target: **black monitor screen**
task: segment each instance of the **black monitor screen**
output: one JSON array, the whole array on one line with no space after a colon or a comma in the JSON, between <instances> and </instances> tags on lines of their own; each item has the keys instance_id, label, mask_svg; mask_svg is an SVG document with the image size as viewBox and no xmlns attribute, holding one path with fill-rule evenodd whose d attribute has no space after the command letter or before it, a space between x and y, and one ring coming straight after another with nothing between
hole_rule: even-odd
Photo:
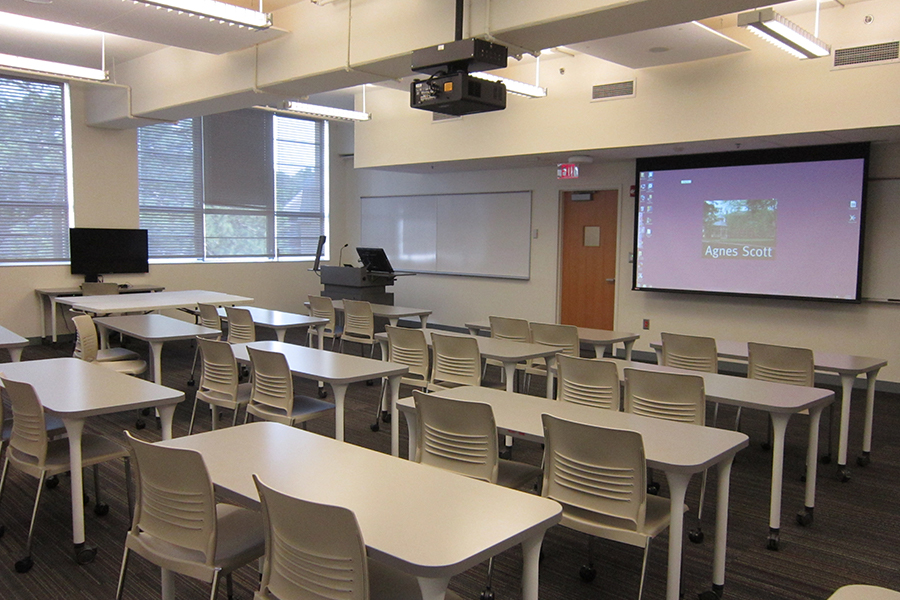
<instances>
[{"instance_id":1,"label":"black monitor screen","mask_svg":"<svg viewBox=\"0 0 900 600\"><path fill-rule=\"evenodd\" d=\"M321 260L326 239L326 235L320 235L318 240L318 244L314 264L312 270L318 272L320 268L320 264Z\"/></svg>"},{"instance_id":2,"label":"black monitor screen","mask_svg":"<svg viewBox=\"0 0 900 600\"><path fill-rule=\"evenodd\" d=\"M361 261L366 269L370 272L376 272L393 273L393 268L383 248L376 248L358 247L357 252Z\"/></svg>"},{"instance_id":3,"label":"black monitor screen","mask_svg":"<svg viewBox=\"0 0 900 600\"><path fill-rule=\"evenodd\" d=\"M69 233L71 274L84 275L86 281L97 281L98 276L106 274L137 273L149 273L148 252L148 239L147 230L137 229L72 228Z\"/></svg>"}]
</instances>

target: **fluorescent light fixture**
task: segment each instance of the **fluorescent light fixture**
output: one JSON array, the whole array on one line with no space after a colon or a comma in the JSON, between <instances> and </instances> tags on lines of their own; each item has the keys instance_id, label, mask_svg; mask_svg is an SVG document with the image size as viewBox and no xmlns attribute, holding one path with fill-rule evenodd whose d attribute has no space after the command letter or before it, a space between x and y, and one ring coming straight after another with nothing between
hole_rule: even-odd
<instances>
[{"instance_id":1,"label":"fluorescent light fixture","mask_svg":"<svg viewBox=\"0 0 900 600\"><path fill-rule=\"evenodd\" d=\"M754 33L793 55L799 58L814 58L828 56L831 50L830 46L799 26L775 12L773 8L767 8L738 14L738 26L748 28Z\"/></svg>"},{"instance_id":2,"label":"fluorescent light fixture","mask_svg":"<svg viewBox=\"0 0 900 600\"><path fill-rule=\"evenodd\" d=\"M257 29L265 29L271 27L272 23L271 14L258 11L214 0L131 0L135 4L142 4L162 10L174 11L183 14L187 14L205 18L225 24L235 25Z\"/></svg>"},{"instance_id":3,"label":"fluorescent light fixture","mask_svg":"<svg viewBox=\"0 0 900 600\"><path fill-rule=\"evenodd\" d=\"M0 54L0 68L4 67L19 70L66 77L99 81L108 81L108 72L102 69L97 69L62 63L4 54Z\"/></svg>"},{"instance_id":4,"label":"fluorescent light fixture","mask_svg":"<svg viewBox=\"0 0 900 600\"><path fill-rule=\"evenodd\" d=\"M371 113L352 110L342 109L327 106L291 101L284 103L284 111L330 120L355 121L366 121L371 119Z\"/></svg>"},{"instance_id":5,"label":"fluorescent light fixture","mask_svg":"<svg viewBox=\"0 0 900 600\"><path fill-rule=\"evenodd\" d=\"M546 97L548 89L533 85L483 72L473 72L469 76L484 80L503 83L506 87L508 93L534 98Z\"/></svg>"}]
</instances>

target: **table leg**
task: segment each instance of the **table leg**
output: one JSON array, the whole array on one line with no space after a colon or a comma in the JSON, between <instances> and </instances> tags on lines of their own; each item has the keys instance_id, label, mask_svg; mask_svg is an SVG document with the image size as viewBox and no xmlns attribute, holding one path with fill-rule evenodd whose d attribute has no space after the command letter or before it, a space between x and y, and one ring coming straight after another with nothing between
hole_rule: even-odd
<instances>
[{"instance_id":1,"label":"table leg","mask_svg":"<svg viewBox=\"0 0 900 600\"><path fill-rule=\"evenodd\" d=\"M428 315L421 315L420 317L420 321L421 329L424 329L423 330L427 328L427 325Z\"/></svg>"},{"instance_id":2,"label":"table leg","mask_svg":"<svg viewBox=\"0 0 900 600\"><path fill-rule=\"evenodd\" d=\"M161 362L161 355L163 344L163 342L157 341L150 341L150 347L151 351L150 356L151 367L153 374L154 382L159 385L162 385Z\"/></svg>"},{"instance_id":3,"label":"table leg","mask_svg":"<svg viewBox=\"0 0 900 600\"><path fill-rule=\"evenodd\" d=\"M778 413L770 413L773 431L772 468L772 479L771 483L769 533L767 545L768 550L777 550L779 544L780 522L782 495L784 451L785 434L790 414Z\"/></svg>"},{"instance_id":4,"label":"table leg","mask_svg":"<svg viewBox=\"0 0 900 600\"><path fill-rule=\"evenodd\" d=\"M866 373L867 380L866 401L866 407L863 440L862 453L858 458L856 463L860 466L865 466L869 464L870 460L874 407L875 385L880 368Z\"/></svg>"},{"instance_id":5,"label":"table leg","mask_svg":"<svg viewBox=\"0 0 900 600\"><path fill-rule=\"evenodd\" d=\"M684 515L683 507L687 488L691 475L683 473L666 472L666 475L670 493L670 509L671 513L669 531L668 566L666 600L679 600L680 593Z\"/></svg>"},{"instance_id":6,"label":"table leg","mask_svg":"<svg viewBox=\"0 0 900 600\"><path fill-rule=\"evenodd\" d=\"M175 587L174 572L167 569L161 569L161 583L162 595L161 593L162 600L175 600Z\"/></svg>"},{"instance_id":7,"label":"table leg","mask_svg":"<svg viewBox=\"0 0 900 600\"><path fill-rule=\"evenodd\" d=\"M630 340L625 342L624 341L625 355L625 360L630 361L632 360L632 353L634 344L634 340Z\"/></svg>"},{"instance_id":8,"label":"table leg","mask_svg":"<svg viewBox=\"0 0 900 600\"><path fill-rule=\"evenodd\" d=\"M319 350L324 350L324 336L325 332L326 324L321 324L316 326L317 334L317 345Z\"/></svg>"},{"instance_id":9,"label":"table leg","mask_svg":"<svg viewBox=\"0 0 900 600\"><path fill-rule=\"evenodd\" d=\"M847 467L847 460L850 412L851 397L853 386L856 376L852 374L841 374L842 387L839 436L838 461L838 476L841 481L846 482L850 480L850 471Z\"/></svg>"},{"instance_id":10,"label":"table leg","mask_svg":"<svg viewBox=\"0 0 900 600\"><path fill-rule=\"evenodd\" d=\"M277 340L283 343L285 339L286 330L283 328L276 328L275 331Z\"/></svg>"},{"instance_id":11,"label":"table leg","mask_svg":"<svg viewBox=\"0 0 900 600\"><path fill-rule=\"evenodd\" d=\"M443 600L445 597L450 578L437 578L417 577L423 600Z\"/></svg>"},{"instance_id":12,"label":"table leg","mask_svg":"<svg viewBox=\"0 0 900 600\"><path fill-rule=\"evenodd\" d=\"M70 479L73 543L76 562L83 564L91 562L96 554L96 548L86 547L85 542L84 501L82 463L82 437L84 425L84 419L74 418L63 418L68 438L70 461Z\"/></svg>"},{"instance_id":13,"label":"table leg","mask_svg":"<svg viewBox=\"0 0 900 600\"><path fill-rule=\"evenodd\" d=\"M331 384L335 405L335 439L339 441L344 441L344 401L348 385L346 384L335 384Z\"/></svg>"},{"instance_id":14,"label":"table leg","mask_svg":"<svg viewBox=\"0 0 900 600\"><path fill-rule=\"evenodd\" d=\"M50 312L51 324L51 334L52 342L55 343L57 342L57 307L58 305L54 298L50 297L50 304L51 308ZM43 324L43 318L42 321Z\"/></svg>"},{"instance_id":15,"label":"table leg","mask_svg":"<svg viewBox=\"0 0 900 600\"><path fill-rule=\"evenodd\" d=\"M109 349L109 329L100 323L96 323L97 328L98 332L99 343L100 349Z\"/></svg>"},{"instance_id":16,"label":"table leg","mask_svg":"<svg viewBox=\"0 0 900 600\"><path fill-rule=\"evenodd\" d=\"M522 589L522 596L523 600L538 600L539 592L539 571L540 553L543 537L543 532L522 541L521 545L523 554Z\"/></svg>"},{"instance_id":17,"label":"table leg","mask_svg":"<svg viewBox=\"0 0 900 600\"><path fill-rule=\"evenodd\" d=\"M604 357L607 348L611 349L611 353L614 357L614 344L608 344L596 343L593 345L595 354L595 358L600 359Z\"/></svg>"},{"instance_id":18,"label":"table leg","mask_svg":"<svg viewBox=\"0 0 900 600\"><path fill-rule=\"evenodd\" d=\"M20 362L23 348L7 348L12 362Z\"/></svg>"},{"instance_id":19,"label":"table leg","mask_svg":"<svg viewBox=\"0 0 900 600\"><path fill-rule=\"evenodd\" d=\"M809 410L810 416L809 422L808 443L806 463L807 468L804 510L797 514L798 525L803 526L813 523L813 514L815 502L815 496L818 456L818 443L821 414L824 408L822 405Z\"/></svg>"},{"instance_id":20,"label":"table leg","mask_svg":"<svg viewBox=\"0 0 900 600\"><path fill-rule=\"evenodd\" d=\"M400 426L399 419L399 412L397 404L399 398L399 394L402 376L400 375L388 376L388 381L390 389L390 408L391 440L391 453L394 457L399 456L399 430Z\"/></svg>"},{"instance_id":21,"label":"table leg","mask_svg":"<svg viewBox=\"0 0 900 600\"><path fill-rule=\"evenodd\" d=\"M505 388L507 392L515 392L516 364L518 364L514 362L507 361L503 362L503 366L505 374Z\"/></svg>"},{"instance_id":22,"label":"table leg","mask_svg":"<svg viewBox=\"0 0 900 600\"><path fill-rule=\"evenodd\" d=\"M547 384L546 399L554 399L554 384L555 378L554 373L556 366L556 356L554 355L546 358L547 368Z\"/></svg>"},{"instance_id":23,"label":"table leg","mask_svg":"<svg viewBox=\"0 0 900 600\"><path fill-rule=\"evenodd\" d=\"M416 414L408 410L404 410L408 427L408 460L413 461L415 460L418 431L418 423Z\"/></svg>"},{"instance_id":24,"label":"table leg","mask_svg":"<svg viewBox=\"0 0 900 600\"><path fill-rule=\"evenodd\" d=\"M727 542L727 525L729 501L730 475L733 462L732 456L718 464L717 510L716 517L716 529L714 553L712 591L716 598L720 598L724 589L725 577L725 565Z\"/></svg>"},{"instance_id":25,"label":"table leg","mask_svg":"<svg viewBox=\"0 0 900 600\"><path fill-rule=\"evenodd\" d=\"M662 365L663 363L662 352L661 346L659 347L654 348L656 356L657 365ZM628 352L627 348L626 350L626 354Z\"/></svg>"},{"instance_id":26,"label":"table leg","mask_svg":"<svg viewBox=\"0 0 900 600\"><path fill-rule=\"evenodd\" d=\"M161 430L162 440L168 440L172 439L172 429L175 411L178 404L168 404L163 406L158 407L157 410L160 416Z\"/></svg>"}]
</instances>

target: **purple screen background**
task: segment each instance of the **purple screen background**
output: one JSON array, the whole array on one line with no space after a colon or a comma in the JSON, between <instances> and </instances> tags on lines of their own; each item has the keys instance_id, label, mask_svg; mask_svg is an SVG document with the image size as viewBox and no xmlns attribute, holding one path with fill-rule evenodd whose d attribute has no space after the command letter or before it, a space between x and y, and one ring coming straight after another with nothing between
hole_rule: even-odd
<instances>
[{"instance_id":1,"label":"purple screen background","mask_svg":"<svg viewBox=\"0 0 900 600\"><path fill-rule=\"evenodd\" d=\"M825 161L674 170L653 172L652 189L645 189L650 181L643 172L638 188L638 250L635 287L645 288L823 298L855 299L857 291L864 164L863 158ZM705 200L761 199L777 199L777 236L774 259L726 258L703 258L703 221ZM651 193L649 201L640 196Z\"/></svg>"}]
</instances>

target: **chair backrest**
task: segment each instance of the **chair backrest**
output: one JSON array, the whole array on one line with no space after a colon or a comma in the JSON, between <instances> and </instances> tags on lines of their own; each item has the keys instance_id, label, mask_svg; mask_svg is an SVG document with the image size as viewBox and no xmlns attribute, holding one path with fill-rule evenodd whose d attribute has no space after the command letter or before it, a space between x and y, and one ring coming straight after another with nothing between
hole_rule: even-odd
<instances>
[{"instance_id":1,"label":"chair backrest","mask_svg":"<svg viewBox=\"0 0 900 600\"><path fill-rule=\"evenodd\" d=\"M275 409L277 414L284 412L285 417L289 418L292 413L294 396L293 391L293 380L286 357L282 354L248 347L248 351L252 366L251 373L252 388L251 395L251 404L261 404L267 407Z\"/></svg>"},{"instance_id":2,"label":"chair backrest","mask_svg":"<svg viewBox=\"0 0 900 600\"><path fill-rule=\"evenodd\" d=\"M201 454L194 450L166 447L138 440L125 431L138 472L137 497L131 535L146 534L161 541L189 550L184 558L211 565L215 558L217 538L216 506L213 486Z\"/></svg>"},{"instance_id":3,"label":"chair backrest","mask_svg":"<svg viewBox=\"0 0 900 600\"><path fill-rule=\"evenodd\" d=\"M286 495L264 484L254 474L265 528L266 551L260 586L260 597L360 600L368 600L368 568L365 545L355 514L347 508L316 503Z\"/></svg>"},{"instance_id":4,"label":"chair backrest","mask_svg":"<svg viewBox=\"0 0 900 600\"><path fill-rule=\"evenodd\" d=\"M436 384L445 383L479 386L481 382L481 356L475 337L432 333L433 364L431 378L431 382Z\"/></svg>"},{"instance_id":5,"label":"chair backrest","mask_svg":"<svg viewBox=\"0 0 900 600\"><path fill-rule=\"evenodd\" d=\"M528 320L523 319L495 316L489 316L489 320L491 328L491 337L516 341L531 342L531 331Z\"/></svg>"},{"instance_id":6,"label":"chair backrest","mask_svg":"<svg viewBox=\"0 0 900 600\"><path fill-rule=\"evenodd\" d=\"M13 416L13 423L10 435L8 452L26 455L33 458L37 467L43 466L46 458L48 437L46 432L45 419L43 408L35 390L31 384L4 378L0 378L9 397ZM0 422L2 422L2 408L0 408Z\"/></svg>"},{"instance_id":7,"label":"chair backrest","mask_svg":"<svg viewBox=\"0 0 900 600\"><path fill-rule=\"evenodd\" d=\"M310 316L320 318L327 318L329 321L325 328L326 333L333 334L336 328L336 321L335 312L332 299L328 297L308 295Z\"/></svg>"},{"instance_id":8,"label":"chair backrest","mask_svg":"<svg viewBox=\"0 0 900 600\"><path fill-rule=\"evenodd\" d=\"M343 300L344 312L343 338L353 341L364 341L368 343L374 343L374 317L370 302L365 301L346 299Z\"/></svg>"},{"instance_id":9,"label":"chair backrest","mask_svg":"<svg viewBox=\"0 0 900 600\"><path fill-rule=\"evenodd\" d=\"M222 328L221 318L219 314L216 306L209 304L198 303L199 317L199 323L201 326L221 330Z\"/></svg>"},{"instance_id":10,"label":"chair backrest","mask_svg":"<svg viewBox=\"0 0 900 600\"><path fill-rule=\"evenodd\" d=\"M812 350L808 349L750 342L748 346L748 377L752 379L810 387L814 386L814 355Z\"/></svg>"},{"instance_id":11,"label":"chair backrest","mask_svg":"<svg viewBox=\"0 0 900 600\"><path fill-rule=\"evenodd\" d=\"M646 514L646 466L642 436L634 431L614 429L568 421L543 413L544 449L542 496L553 499L563 504L606 517L609 525L636 531L643 527Z\"/></svg>"},{"instance_id":12,"label":"chair backrest","mask_svg":"<svg viewBox=\"0 0 900 600\"><path fill-rule=\"evenodd\" d=\"M114 295L119 294L120 289L117 283L91 282L85 282L81 284L82 294L86 296L101 295Z\"/></svg>"},{"instance_id":13,"label":"chair backrest","mask_svg":"<svg viewBox=\"0 0 900 600\"><path fill-rule=\"evenodd\" d=\"M674 421L705 425L706 404L704 380L698 375L658 372L639 369L624 368L625 385L624 410L628 413Z\"/></svg>"},{"instance_id":14,"label":"chair backrest","mask_svg":"<svg viewBox=\"0 0 900 600\"><path fill-rule=\"evenodd\" d=\"M239 372L236 360L231 345L226 342L203 338L197 338L201 359L201 375L197 395L202 399L206 396L213 396L219 398L223 396L233 400L237 397L239 381Z\"/></svg>"},{"instance_id":15,"label":"chair backrest","mask_svg":"<svg viewBox=\"0 0 900 600\"><path fill-rule=\"evenodd\" d=\"M662 344L662 365L690 370L714 373L718 372L718 361L716 342L714 338L662 332L661 336Z\"/></svg>"},{"instance_id":16,"label":"chair backrest","mask_svg":"<svg viewBox=\"0 0 900 600\"><path fill-rule=\"evenodd\" d=\"M620 407L620 381L618 375L618 369L615 363L611 361L577 357L564 354L557 354L557 363L559 382L558 400L579 404L618 411Z\"/></svg>"},{"instance_id":17,"label":"chair backrest","mask_svg":"<svg viewBox=\"0 0 900 600\"><path fill-rule=\"evenodd\" d=\"M429 351L423 329L417 328L397 327L386 324L385 329L388 339L388 360L394 363L405 365L409 368L409 374L421 379L427 382L429 377Z\"/></svg>"},{"instance_id":18,"label":"chair backrest","mask_svg":"<svg viewBox=\"0 0 900 600\"><path fill-rule=\"evenodd\" d=\"M93 318L89 315L74 316L72 320L76 328L76 341L74 357L79 358L88 362L95 362L99 348L99 340L96 328Z\"/></svg>"},{"instance_id":19,"label":"chair backrest","mask_svg":"<svg viewBox=\"0 0 900 600\"><path fill-rule=\"evenodd\" d=\"M228 331L227 342L232 344L237 343L244 343L256 341L255 326L250 311L237 307L225 307L226 314L228 321Z\"/></svg>"},{"instance_id":20,"label":"chair backrest","mask_svg":"<svg viewBox=\"0 0 900 600\"><path fill-rule=\"evenodd\" d=\"M449 399L413 390L418 430L416 444L416 461L459 473L473 478L496 483L499 463L496 423L490 404Z\"/></svg>"},{"instance_id":21,"label":"chair backrest","mask_svg":"<svg viewBox=\"0 0 900 600\"><path fill-rule=\"evenodd\" d=\"M537 323L530 323L532 342L538 343L559 348L559 352L567 355L576 356L580 356L580 342L577 327L572 325Z\"/></svg>"}]
</instances>

